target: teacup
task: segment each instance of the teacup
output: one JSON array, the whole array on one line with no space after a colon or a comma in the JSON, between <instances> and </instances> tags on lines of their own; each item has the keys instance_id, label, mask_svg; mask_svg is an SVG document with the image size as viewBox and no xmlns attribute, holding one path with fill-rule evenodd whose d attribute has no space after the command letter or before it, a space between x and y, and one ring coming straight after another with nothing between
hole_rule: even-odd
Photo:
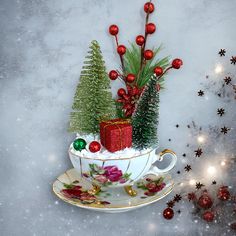
<instances>
[{"instance_id":1,"label":"teacup","mask_svg":"<svg viewBox=\"0 0 236 236\"><path fill-rule=\"evenodd\" d=\"M162 173L170 171L175 165L177 160L177 156L172 150L166 149L156 155L157 149L153 149L145 153L127 158L108 158L104 159L98 158L92 158L78 155L74 153L72 144L69 149L69 156L72 163L74 167L83 178L85 178L93 184L93 186L97 186L97 190L100 187L125 187L126 191L131 195L129 191L131 191L131 187L133 184L144 176L150 174L158 175ZM166 157L172 158L169 165L163 169L159 169L157 166L153 165L156 161L162 161Z\"/></svg>"}]
</instances>

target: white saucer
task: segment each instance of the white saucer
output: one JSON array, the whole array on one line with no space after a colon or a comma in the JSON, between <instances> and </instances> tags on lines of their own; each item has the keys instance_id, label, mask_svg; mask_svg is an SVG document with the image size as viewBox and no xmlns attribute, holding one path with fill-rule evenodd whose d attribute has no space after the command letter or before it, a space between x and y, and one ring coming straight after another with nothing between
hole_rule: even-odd
<instances>
[{"instance_id":1,"label":"white saucer","mask_svg":"<svg viewBox=\"0 0 236 236\"><path fill-rule=\"evenodd\" d=\"M136 185L132 187L137 193L136 197L132 197L127 194L123 188L108 188L102 189L102 191L95 195L88 194L88 192L86 192L92 188L92 184L83 178L82 179L75 169L70 169L56 179L56 180L53 184L53 191L58 197L64 201L76 206L87 209L92 210L112 213L123 212L136 209L150 204L156 202L166 196L173 190L174 182L170 175L155 176L153 175L145 176L145 179L142 179L136 183ZM163 189L155 193L154 192L152 196L148 196L144 194L147 190L145 190L146 184L155 181L160 180L160 176L164 178L163 183ZM69 190L70 195L68 196L68 192L68 188L75 190L75 193L79 193L78 197L73 191Z\"/></svg>"}]
</instances>

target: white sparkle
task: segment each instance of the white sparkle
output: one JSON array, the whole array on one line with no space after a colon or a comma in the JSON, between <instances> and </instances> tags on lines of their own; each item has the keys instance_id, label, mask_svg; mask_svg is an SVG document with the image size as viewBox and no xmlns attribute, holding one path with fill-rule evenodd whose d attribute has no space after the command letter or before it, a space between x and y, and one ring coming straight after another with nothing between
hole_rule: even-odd
<instances>
[{"instance_id":1,"label":"white sparkle","mask_svg":"<svg viewBox=\"0 0 236 236\"><path fill-rule=\"evenodd\" d=\"M226 164L226 162L225 161L221 161L221 166L225 166Z\"/></svg>"},{"instance_id":2,"label":"white sparkle","mask_svg":"<svg viewBox=\"0 0 236 236\"><path fill-rule=\"evenodd\" d=\"M201 135L200 134L197 138L198 143L204 143L205 141L205 136Z\"/></svg>"},{"instance_id":3,"label":"white sparkle","mask_svg":"<svg viewBox=\"0 0 236 236\"><path fill-rule=\"evenodd\" d=\"M218 74L223 72L223 68L221 64L217 64L219 65L216 65L215 69L215 73Z\"/></svg>"},{"instance_id":4,"label":"white sparkle","mask_svg":"<svg viewBox=\"0 0 236 236\"><path fill-rule=\"evenodd\" d=\"M193 179L192 178L189 182L190 185L195 185L196 181Z\"/></svg>"},{"instance_id":5,"label":"white sparkle","mask_svg":"<svg viewBox=\"0 0 236 236\"><path fill-rule=\"evenodd\" d=\"M216 172L216 168L213 166L209 166L207 170L207 171L210 175L214 175Z\"/></svg>"}]
</instances>

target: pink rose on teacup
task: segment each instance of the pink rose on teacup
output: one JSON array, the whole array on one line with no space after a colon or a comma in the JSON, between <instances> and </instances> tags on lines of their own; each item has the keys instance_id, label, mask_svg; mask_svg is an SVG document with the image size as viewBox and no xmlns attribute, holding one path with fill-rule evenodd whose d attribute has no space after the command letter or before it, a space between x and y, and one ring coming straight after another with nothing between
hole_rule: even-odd
<instances>
[{"instance_id":1,"label":"pink rose on teacup","mask_svg":"<svg viewBox=\"0 0 236 236\"><path fill-rule=\"evenodd\" d=\"M104 174L111 182L115 182L119 181L122 177L123 174L121 170L120 170L115 166L108 166L104 167L105 172Z\"/></svg>"}]
</instances>

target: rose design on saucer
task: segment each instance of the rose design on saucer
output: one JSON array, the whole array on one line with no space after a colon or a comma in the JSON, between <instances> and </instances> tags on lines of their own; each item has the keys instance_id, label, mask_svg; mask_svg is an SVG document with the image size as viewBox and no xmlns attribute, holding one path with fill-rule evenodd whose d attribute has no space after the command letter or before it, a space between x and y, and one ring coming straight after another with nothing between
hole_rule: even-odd
<instances>
[{"instance_id":1,"label":"rose design on saucer","mask_svg":"<svg viewBox=\"0 0 236 236\"><path fill-rule=\"evenodd\" d=\"M71 184L64 184L65 189L62 189L61 192L65 198L71 199L75 200L78 199L81 203L86 204L93 204L91 203L97 204L101 204L103 205L110 204L110 202L104 201L100 201L95 194L90 194L88 190L83 190L82 187L83 186Z\"/></svg>"},{"instance_id":2,"label":"rose design on saucer","mask_svg":"<svg viewBox=\"0 0 236 236\"><path fill-rule=\"evenodd\" d=\"M147 196L152 196L161 191L166 185L163 181L165 180L163 179L165 178L161 177L157 179L155 179L147 178L139 182L137 182L137 187L142 189L146 192L143 193Z\"/></svg>"}]
</instances>

